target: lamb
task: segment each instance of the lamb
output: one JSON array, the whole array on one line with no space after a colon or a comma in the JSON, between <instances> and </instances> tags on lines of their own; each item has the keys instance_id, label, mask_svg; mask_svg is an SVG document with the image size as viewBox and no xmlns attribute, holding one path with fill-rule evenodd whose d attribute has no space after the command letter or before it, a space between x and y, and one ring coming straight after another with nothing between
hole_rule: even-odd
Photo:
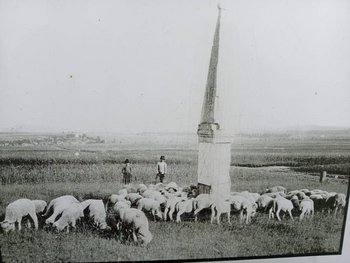
<instances>
[{"instance_id":1,"label":"lamb","mask_svg":"<svg viewBox=\"0 0 350 263\"><path fill-rule=\"evenodd\" d=\"M197 196L193 202L194 202L193 207L195 209L194 213L195 219L195 223L197 220L197 214L202 210L208 208L210 208L211 204L212 203L210 199L210 195L208 194L201 194Z\"/></svg>"},{"instance_id":2,"label":"lamb","mask_svg":"<svg viewBox=\"0 0 350 263\"><path fill-rule=\"evenodd\" d=\"M4 232L8 232L12 230L15 230L15 224L17 221L18 225L18 230L21 230L21 222L23 217L29 215L32 219L34 223L35 229L36 231L38 228L38 221L36 213L36 208L34 202L28 199L19 199L9 204L6 208L6 213L4 221L0 222L0 224Z\"/></svg>"},{"instance_id":3,"label":"lamb","mask_svg":"<svg viewBox=\"0 0 350 263\"><path fill-rule=\"evenodd\" d=\"M83 206L79 203L73 203L75 202L71 203L70 204L70 205L63 210L62 215L57 221L52 224L56 228L60 231L67 227L67 232L69 232L69 225L71 225L74 229L76 225L76 220L77 220L84 216L83 210Z\"/></svg>"},{"instance_id":4,"label":"lamb","mask_svg":"<svg viewBox=\"0 0 350 263\"><path fill-rule=\"evenodd\" d=\"M176 208L177 213L177 217L176 221L177 223L181 222L181 215L184 213L190 213L194 210L193 207L193 200L195 199L190 199L186 200L183 200L179 202L177 202L175 206Z\"/></svg>"},{"instance_id":5,"label":"lamb","mask_svg":"<svg viewBox=\"0 0 350 263\"><path fill-rule=\"evenodd\" d=\"M230 219L231 207L231 202L228 200L223 201L225 202L218 203L214 202L211 207L212 214L211 215L211 224L212 224L216 216L217 222L217 224L220 225L220 218L221 214L225 213L227 214L228 224L231 225ZM217 213L215 214L215 209Z\"/></svg>"},{"instance_id":6,"label":"lamb","mask_svg":"<svg viewBox=\"0 0 350 263\"><path fill-rule=\"evenodd\" d=\"M143 198L137 201L137 209L140 210L144 210L149 211L152 213L154 220L156 220L156 216L160 218L162 218L162 215L159 202L150 198Z\"/></svg>"},{"instance_id":7,"label":"lamb","mask_svg":"<svg viewBox=\"0 0 350 263\"><path fill-rule=\"evenodd\" d=\"M294 220L291 212L294 207L293 208L293 203L289 200L285 198L280 196L281 197L276 197L273 202L273 207L270 209L269 214L269 220L272 216L273 218L273 213L275 213L277 217L278 220L281 221L279 214L280 214L280 211L287 212L288 212L292 220Z\"/></svg>"},{"instance_id":8,"label":"lamb","mask_svg":"<svg viewBox=\"0 0 350 263\"><path fill-rule=\"evenodd\" d=\"M242 223L245 221L246 224L248 224L253 216L254 216L256 212L255 207L247 198L240 195L231 195L229 200L232 206L233 210L241 212L240 213L239 218L240 216L240 222Z\"/></svg>"},{"instance_id":9,"label":"lamb","mask_svg":"<svg viewBox=\"0 0 350 263\"><path fill-rule=\"evenodd\" d=\"M75 203L79 203L79 201L74 197L70 195L65 195L52 200L49 204L47 208L47 210L44 216L47 216L52 207L53 211L53 214L44 222L47 224L54 223L56 219L56 217L60 214L72 204Z\"/></svg>"},{"instance_id":10,"label":"lamb","mask_svg":"<svg viewBox=\"0 0 350 263\"><path fill-rule=\"evenodd\" d=\"M129 209L124 209L120 210L120 218L122 226L122 230L127 233L130 233L130 229L134 240L134 242L139 242L144 245L146 245L151 242L153 236L149 230L149 224L147 218L143 212L137 209L133 208L127 208Z\"/></svg>"},{"instance_id":11,"label":"lamb","mask_svg":"<svg viewBox=\"0 0 350 263\"><path fill-rule=\"evenodd\" d=\"M82 202L81 203L82 208L83 210L88 212L88 216L93 219L95 225L102 230L107 228L106 217L106 213L104 205L102 200L89 199Z\"/></svg>"}]
</instances>

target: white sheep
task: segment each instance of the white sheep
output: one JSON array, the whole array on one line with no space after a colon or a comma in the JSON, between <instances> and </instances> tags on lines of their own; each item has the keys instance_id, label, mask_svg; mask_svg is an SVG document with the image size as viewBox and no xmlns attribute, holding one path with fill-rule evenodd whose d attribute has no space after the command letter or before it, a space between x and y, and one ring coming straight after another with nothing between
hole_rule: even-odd
<instances>
[{"instance_id":1,"label":"white sheep","mask_svg":"<svg viewBox=\"0 0 350 263\"><path fill-rule=\"evenodd\" d=\"M193 202L194 202L193 206L195 210L194 213L195 219L195 223L197 220L197 216L200 211L207 208L211 208L210 207L212 203L210 199L210 195L208 194L201 194L197 196Z\"/></svg>"},{"instance_id":2,"label":"white sheep","mask_svg":"<svg viewBox=\"0 0 350 263\"><path fill-rule=\"evenodd\" d=\"M231 225L230 217L231 209L231 204L230 200L226 200L222 202L214 202L211 206L211 212L212 210L211 219L211 224L212 224L216 216L217 222L217 224L220 225L220 218L221 214L225 213L227 214L228 224ZM216 210L216 214L215 212Z\"/></svg>"},{"instance_id":3,"label":"white sheep","mask_svg":"<svg viewBox=\"0 0 350 263\"><path fill-rule=\"evenodd\" d=\"M179 189L178 185L174 182L171 182L169 183L165 186L165 190L169 191L169 193L172 188L173 190L173 191L177 192Z\"/></svg>"},{"instance_id":4,"label":"white sheep","mask_svg":"<svg viewBox=\"0 0 350 263\"><path fill-rule=\"evenodd\" d=\"M134 241L135 242L139 242L142 244L146 245L152 240L153 236L149 230L149 224L147 218L143 212L137 209L133 208L127 208L129 209L124 209L120 210L120 218L122 225L122 230L127 233L131 231Z\"/></svg>"},{"instance_id":5,"label":"white sheep","mask_svg":"<svg viewBox=\"0 0 350 263\"><path fill-rule=\"evenodd\" d=\"M304 215L307 216L311 215L309 216L313 217L314 215L314 202L310 198L306 198L306 199L301 200L299 204L299 209L301 212L299 219L301 221L304 217Z\"/></svg>"},{"instance_id":6,"label":"white sheep","mask_svg":"<svg viewBox=\"0 0 350 263\"><path fill-rule=\"evenodd\" d=\"M38 220L37 218L35 204L31 200L27 199L19 199L9 204L6 208L6 213L4 221L0 222L2 229L6 232L13 230L15 230L15 224L17 221L18 225L18 230L21 230L21 222L23 217L28 215L32 218L36 231L38 228Z\"/></svg>"},{"instance_id":7,"label":"white sheep","mask_svg":"<svg viewBox=\"0 0 350 263\"><path fill-rule=\"evenodd\" d=\"M144 184L139 184L137 188L137 192L141 194L142 193L148 189L146 185Z\"/></svg>"},{"instance_id":8,"label":"white sheep","mask_svg":"<svg viewBox=\"0 0 350 263\"><path fill-rule=\"evenodd\" d=\"M82 202L81 203L82 209L84 210L88 209L88 216L93 219L94 223L97 227L101 229L105 229L107 228L106 217L106 213L104 205L102 200L89 199Z\"/></svg>"},{"instance_id":9,"label":"white sheep","mask_svg":"<svg viewBox=\"0 0 350 263\"><path fill-rule=\"evenodd\" d=\"M153 199L149 198L143 198L137 201L137 209L140 210L144 210L152 213L154 220L156 219L156 216L161 219L162 217L162 215L159 202Z\"/></svg>"},{"instance_id":10,"label":"white sheep","mask_svg":"<svg viewBox=\"0 0 350 263\"><path fill-rule=\"evenodd\" d=\"M326 201L326 205L329 210L328 210L329 212L332 211L335 217L337 214L338 209L344 209L346 204L346 198L345 194L340 193L329 197Z\"/></svg>"},{"instance_id":11,"label":"white sheep","mask_svg":"<svg viewBox=\"0 0 350 263\"><path fill-rule=\"evenodd\" d=\"M117 212L118 213L119 213L121 209L130 208L131 206L131 202L126 200L122 200L117 202L116 202L114 206L113 207L113 211Z\"/></svg>"},{"instance_id":12,"label":"white sheep","mask_svg":"<svg viewBox=\"0 0 350 263\"><path fill-rule=\"evenodd\" d=\"M263 194L264 195L261 195L258 199L256 203L257 203L258 207L260 210L265 212L272 207L273 203L273 198L271 196Z\"/></svg>"},{"instance_id":13,"label":"white sheep","mask_svg":"<svg viewBox=\"0 0 350 263\"><path fill-rule=\"evenodd\" d=\"M280 192L287 193L287 189L285 187L281 186L272 186L274 187L267 188L265 191L265 193L275 193Z\"/></svg>"},{"instance_id":14,"label":"white sheep","mask_svg":"<svg viewBox=\"0 0 350 263\"><path fill-rule=\"evenodd\" d=\"M75 203L79 203L79 201L74 197L70 195L65 195L52 200L49 204L47 208L47 210L44 216L47 216L52 207L53 211L53 214L44 222L47 224L54 223L56 219L56 217L60 214L72 204Z\"/></svg>"},{"instance_id":15,"label":"white sheep","mask_svg":"<svg viewBox=\"0 0 350 263\"><path fill-rule=\"evenodd\" d=\"M292 220L294 220L291 212L294 207L293 208L293 203L289 200L281 196L277 197L273 200L273 205L269 212L269 219L272 218L274 213L276 215L278 220L281 221L281 219L279 215L281 211L286 212L288 212Z\"/></svg>"},{"instance_id":16,"label":"white sheep","mask_svg":"<svg viewBox=\"0 0 350 263\"><path fill-rule=\"evenodd\" d=\"M125 188L120 190L119 189L118 194L119 196L123 196L125 198L128 193L127 189Z\"/></svg>"},{"instance_id":17,"label":"white sheep","mask_svg":"<svg viewBox=\"0 0 350 263\"><path fill-rule=\"evenodd\" d=\"M105 209L106 211L108 210L110 206L113 206L119 201L127 200L125 199L126 195L122 194L122 195L117 194L113 194L111 195L107 198L107 200L105 205Z\"/></svg>"},{"instance_id":18,"label":"white sheep","mask_svg":"<svg viewBox=\"0 0 350 263\"><path fill-rule=\"evenodd\" d=\"M81 219L79 218L84 217L83 208L81 204L79 203L71 203L70 205L63 210L62 215L57 221L53 223L53 226L57 228L60 231L67 227L67 232L69 232L69 225L71 225L74 229L76 225L76 220Z\"/></svg>"},{"instance_id":19,"label":"white sheep","mask_svg":"<svg viewBox=\"0 0 350 263\"><path fill-rule=\"evenodd\" d=\"M33 204L34 203L37 215L39 213L45 212L44 211L47 206L47 203L43 200L32 200Z\"/></svg>"},{"instance_id":20,"label":"white sheep","mask_svg":"<svg viewBox=\"0 0 350 263\"><path fill-rule=\"evenodd\" d=\"M247 225L251 220L251 218L255 215L256 211L256 207L252 204L250 200L249 201L246 197L239 195L231 195L229 200L231 204L234 211L238 211L240 212L239 216L241 224L242 222L243 224L244 220Z\"/></svg>"},{"instance_id":21,"label":"white sheep","mask_svg":"<svg viewBox=\"0 0 350 263\"><path fill-rule=\"evenodd\" d=\"M175 206L177 213L177 217L176 221L177 223L181 222L181 215L185 213L190 213L194 210L193 207L193 203L194 199L189 199L187 200L183 200L179 202L177 202Z\"/></svg>"},{"instance_id":22,"label":"white sheep","mask_svg":"<svg viewBox=\"0 0 350 263\"><path fill-rule=\"evenodd\" d=\"M140 194L136 193L128 193L125 198L126 200L130 201L132 205L136 205L137 201L142 198L143 198Z\"/></svg>"},{"instance_id":23,"label":"white sheep","mask_svg":"<svg viewBox=\"0 0 350 263\"><path fill-rule=\"evenodd\" d=\"M243 192L236 193L233 195L240 195L247 198L252 204L256 203L258 199L260 196L260 194L256 193L251 193L247 191L243 191Z\"/></svg>"},{"instance_id":24,"label":"white sheep","mask_svg":"<svg viewBox=\"0 0 350 263\"><path fill-rule=\"evenodd\" d=\"M179 202L186 200L186 199L182 197L172 196L168 198L165 205L165 209L163 215L163 220L165 221L167 220L167 216L169 216L170 220L173 220L173 214L176 208L176 204Z\"/></svg>"}]
</instances>

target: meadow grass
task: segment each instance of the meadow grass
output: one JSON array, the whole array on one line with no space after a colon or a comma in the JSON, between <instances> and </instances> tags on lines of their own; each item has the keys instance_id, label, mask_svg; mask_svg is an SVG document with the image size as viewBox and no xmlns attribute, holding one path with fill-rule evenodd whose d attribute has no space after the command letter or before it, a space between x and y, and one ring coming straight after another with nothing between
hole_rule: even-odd
<instances>
[{"instance_id":1,"label":"meadow grass","mask_svg":"<svg viewBox=\"0 0 350 263\"><path fill-rule=\"evenodd\" d=\"M236 215L232 215L233 225L229 226L223 217L222 226L211 225L205 213L197 224L191 217L178 224L171 222L150 222L150 229L155 237L148 246L142 247L120 242L113 233L102 233L88 229L83 226L70 233L62 233L41 229L34 231L30 229L9 234L1 233L0 246L4 262L19 261L43 262L157 260L205 258L222 258L314 253L338 253L344 216L334 217L318 212L313 220L293 221L287 218L281 222L269 220L266 214L258 213L251 224L245 225L238 223ZM71 194L82 200L92 197L101 198L116 192L123 187L120 173L123 160L127 158L132 159L133 173L139 182L148 184L154 181L155 173L155 164L161 154L167 155L169 173L166 177L167 182L173 181L182 186L197 182L197 151L192 148L155 148L143 146L141 150L136 145L119 148L114 145L74 146L70 145L59 149L52 147L12 147L0 149L0 220L4 219L4 212L7 204L19 198L42 199L48 201L65 194ZM250 142L244 145L233 146L231 171L232 191L241 191L262 192L270 186L283 185L289 190L305 188L347 193L348 185L348 176L344 178L329 178L321 184L318 177L312 174L314 165L333 165L338 168L348 161L349 155L341 146L338 151L330 146L328 152L320 151L323 146L317 145L310 148L295 144L275 143L271 149L260 142L255 144ZM347 167L341 167L341 174L349 175Z\"/></svg>"}]
</instances>

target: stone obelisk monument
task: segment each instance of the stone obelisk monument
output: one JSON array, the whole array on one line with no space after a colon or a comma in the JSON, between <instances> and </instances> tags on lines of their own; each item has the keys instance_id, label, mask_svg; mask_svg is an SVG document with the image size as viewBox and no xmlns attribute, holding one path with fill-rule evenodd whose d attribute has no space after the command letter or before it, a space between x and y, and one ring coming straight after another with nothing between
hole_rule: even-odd
<instances>
[{"instance_id":1,"label":"stone obelisk monument","mask_svg":"<svg viewBox=\"0 0 350 263\"><path fill-rule=\"evenodd\" d=\"M219 11L212 48L208 74L205 93L202 110L201 120L197 131L199 143L198 176L198 185L199 193L209 193L212 200L224 200L228 198L230 194L231 183L230 176L231 146L231 141L229 137L224 135L217 120L217 105L218 101L217 92L217 70L219 54L219 40L220 28L221 8L218 7Z\"/></svg>"}]
</instances>

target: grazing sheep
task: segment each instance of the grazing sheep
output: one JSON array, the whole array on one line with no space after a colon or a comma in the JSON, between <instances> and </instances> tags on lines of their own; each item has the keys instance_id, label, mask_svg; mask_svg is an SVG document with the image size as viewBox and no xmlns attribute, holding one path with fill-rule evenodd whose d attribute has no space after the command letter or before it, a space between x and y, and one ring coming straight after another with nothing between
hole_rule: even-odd
<instances>
[{"instance_id":1,"label":"grazing sheep","mask_svg":"<svg viewBox=\"0 0 350 263\"><path fill-rule=\"evenodd\" d=\"M34 202L36 212L37 214L39 213L43 213L47 205L47 203L45 201L41 200L32 200L33 204Z\"/></svg>"},{"instance_id":2,"label":"grazing sheep","mask_svg":"<svg viewBox=\"0 0 350 263\"><path fill-rule=\"evenodd\" d=\"M149 230L149 224L147 218L143 212L137 209L133 208L128 208L130 209L122 209L120 212L120 218L122 225L122 230L127 233L132 233L132 235L134 242L139 242L144 245L147 245L152 240L153 236Z\"/></svg>"},{"instance_id":3,"label":"grazing sheep","mask_svg":"<svg viewBox=\"0 0 350 263\"><path fill-rule=\"evenodd\" d=\"M113 211L117 212L118 213L119 213L121 209L130 208L131 204L131 202L126 200L122 200L117 202L116 202L114 206L113 207Z\"/></svg>"},{"instance_id":4,"label":"grazing sheep","mask_svg":"<svg viewBox=\"0 0 350 263\"><path fill-rule=\"evenodd\" d=\"M296 195L298 198L298 200L303 200L307 198L308 198L306 194L303 192L299 191Z\"/></svg>"},{"instance_id":5,"label":"grazing sheep","mask_svg":"<svg viewBox=\"0 0 350 263\"><path fill-rule=\"evenodd\" d=\"M260 195L258 193L258 198L255 194L253 195L254 194L247 192L249 191L242 191L244 192L240 192L236 194L236 193L233 195L239 195L244 197L249 200L252 204L256 203L256 202Z\"/></svg>"},{"instance_id":6,"label":"grazing sheep","mask_svg":"<svg viewBox=\"0 0 350 263\"><path fill-rule=\"evenodd\" d=\"M162 183L157 183L155 186L155 190L159 191L165 189L165 185Z\"/></svg>"},{"instance_id":7,"label":"grazing sheep","mask_svg":"<svg viewBox=\"0 0 350 263\"><path fill-rule=\"evenodd\" d=\"M287 193L287 189L285 187L281 186L272 186L274 187L267 188L265 191L265 193L275 193L280 192Z\"/></svg>"},{"instance_id":8,"label":"grazing sheep","mask_svg":"<svg viewBox=\"0 0 350 263\"><path fill-rule=\"evenodd\" d=\"M270 196L264 194L260 196L257 201L258 209L264 212L265 212L269 209L270 209L273 204L273 198Z\"/></svg>"},{"instance_id":9,"label":"grazing sheep","mask_svg":"<svg viewBox=\"0 0 350 263\"><path fill-rule=\"evenodd\" d=\"M194 213L195 219L195 223L197 220L197 216L200 211L207 208L210 208L211 204L210 195L208 194L200 194L194 199L193 208L195 209Z\"/></svg>"},{"instance_id":10,"label":"grazing sheep","mask_svg":"<svg viewBox=\"0 0 350 263\"><path fill-rule=\"evenodd\" d=\"M67 227L67 232L69 232L69 225L71 225L74 229L76 225L76 220L81 219L79 218L84 217L83 208L81 204L79 203L71 203L69 206L64 209L62 215L57 221L53 223L53 226L57 228L60 231Z\"/></svg>"},{"instance_id":11,"label":"grazing sheep","mask_svg":"<svg viewBox=\"0 0 350 263\"><path fill-rule=\"evenodd\" d=\"M136 205L137 201L142 198L143 198L140 194L136 193L128 193L126 197L124 198L132 203L130 204L132 205Z\"/></svg>"},{"instance_id":12,"label":"grazing sheep","mask_svg":"<svg viewBox=\"0 0 350 263\"><path fill-rule=\"evenodd\" d=\"M139 184L137 188L137 192L141 194L145 191L147 190L147 186L144 184Z\"/></svg>"},{"instance_id":13,"label":"grazing sheep","mask_svg":"<svg viewBox=\"0 0 350 263\"><path fill-rule=\"evenodd\" d=\"M285 198L280 196L281 197L276 197L273 202L273 207L270 209L269 214L269 220L274 214L276 215L278 220L281 221L281 219L279 215L280 213L280 211L287 212L288 212L292 220L294 220L291 212L294 207L293 208L293 203L289 200Z\"/></svg>"},{"instance_id":14,"label":"grazing sheep","mask_svg":"<svg viewBox=\"0 0 350 263\"><path fill-rule=\"evenodd\" d=\"M174 196L170 197L172 198L167 199L165 206L165 209L163 215L163 220L166 221L167 219L168 214L171 221L173 220L173 214L176 208L176 204L179 202L186 200L185 198ZM168 213L169 211L169 215Z\"/></svg>"},{"instance_id":15,"label":"grazing sheep","mask_svg":"<svg viewBox=\"0 0 350 263\"><path fill-rule=\"evenodd\" d=\"M274 198L281 196L284 197L288 196L283 192L276 192L272 193L265 193L263 194L271 197Z\"/></svg>"},{"instance_id":16,"label":"grazing sheep","mask_svg":"<svg viewBox=\"0 0 350 263\"><path fill-rule=\"evenodd\" d=\"M156 220L156 216L160 218L161 220L162 216L162 215L159 202L150 198L143 198L137 201L137 209L140 210L144 210L149 211L152 213L154 220Z\"/></svg>"},{"instance_id":17,"label":"grazing sheep","mask_svg":"<svg viewBox=\"0 0 350 263\"><path fill-rule=\"evenodd\" d=\"M314 215L314 202L310 198L306 198L308 199L301 200L299 204L299 209L301 212L299 219L301 221L304 217L304 215L307 216L311 215L309 216L313 217Z\"/></svg>"},{"instance_id":18,"label":"grazing sheep","mask_svg":"<svg viewBox=\"0 0 350 263\"><path fill-rule=\"evenodd\" d=\"M346 198L345 194L340 193L338 194L337 194L328 198L326 201L326 205L329 210L327 211L331 212L332 211L334 216L338 215L337 214L338 209L344 209L346 204Z\"/></svg>"},{"instance_id":19,"label":"grazing sheep","mask_svg":"<svg viewBox=\"0 0 350 263\"><path fill-rule=\"evenodd\" d=\"M231 209L231 203L229 200L225 200L225 201L218 203L214 202L211 207L212 214L211 215L211 224L212 224L216 216L217 222L217 224L220 225L220 218L221 214L225 213L227 214L228 224L231 225L230 217ZM216 213L215 215L215 211L216 209Z\"/></svg>"},{"instance_id":20,"label":"grazing sheep","mask_svg":"<svg viewBox=\"0 0 350 263\"><path fill-rule=\"evenodd\" d=\"M165 191L166 189L169 193L170 192L172 188L172 192L173 191L177 192L179 189L178 185L174 182L172 182L168 183L165 187Z\"/></svg>"},{"instance_id":21,"label":"grazing sheep","mask_svg":"<svg viewBox=\"0 0 350 263\"><path fill-rule=\"evenodd\" d=\"M145 198L150 198L156 196L161 196L163 195L159 192L154 190L147 190L143 192L142 191L141 196L143 196Z\"/></svg>"},{"instance_id":22,"label":"grazing sheep","mask_svg":"<svg viewBox=\"0 0 350 263\"><path fill-rule=\"evenodd\" d=\"M105 205L105 209L106 211L108 210L110 206L114 206L118 201L122 201L125 200L126 195L122 194L122 195L117 194L114 194L110 195L107 199L107 201Z\"/></svg>"},{"instance_id":23,"label":"grazing sheep","mask_svg":"<svg viewBox=\"0 0 350 263\"><path fill-rule=\"evenodd\" d=\"M93 219L94 223L97 227L101 229L105 229L107 228L106 219L106 213L104 205L102 201L103 200L89 199L82 202L81 203L82 209L87 212L88 217Z\"/></svg>"},{"instance_id":24,"label":"grazing sheep","mask_svg":"<svg viewBox=\"0 0 350 263\"><path fill-rule=\"evenodd\" d=\"M326 199L320 194L314 194L309 196L310 199L313 200L314 204L314 210L319 211L323 212L322 211L326 208Z\"/></svg>"},{"instance_id":25,"label":"grazing sheep","mask_svg":"<svg viewBox=\"0 0 350 263\"><path fill-rule=\"evenodd\" d=\"M21 222L23 217L28 215L32 218L36 231L38 228L38 221L36 213L36 208L34 202L28 199L19 199L9 204L6 208L6 212L4 221L0 222L0 224L4 232L9 232L7 231L15 230L15 224L17 221L18 225L18 230L21 230Z\"/></svg>"},{"instance_id":26,"label":"grazing sheep","mask_svg":"<svg viewBox=\"0 0 350 263\"><path fill-rule=\"evenodd\" d=\"M72 204L75 203L79 203L79 201L74 197L70 195L65 195L52 200L49 204L46 212L44 215L46 217L51 209L52 207L53 211L53 214L44 222L47 224L54 223L56 219L56 217L60 214Z\"/></svg>"},{"instance_id":27,"label":"grazing sheep","mask_svg":"<svg viewBox=\"0 0 350 263\"><path fill-rule=\"evenodd\" d=\"M190 213L194 210L193 207L193 200L195 199L189 199L187 200L183 200L179 202L177 202L175 206L177 213L177 217L176 221L177 223L181 222L181 215L185 213Z\"/></svg>"},{"instance_id":28,"label":"grazing sheep","mask_svg":"<svg viewBox=\"0 0 350 263\"><path fill-rule=\"evenodd\" d=\"M165 204L167 200L167 198L159 193L158 191L157 194L153 194L148 196L148 198L152 199L160 203L160 205L165 205Z\"/></svg>"},{"instance_id":29,"label":"grazing sheep","mask_svg":"<svg viewBox=\"0 0 350 263\"><path fill-rule=\"evenodd\" d=\"M125 188L120 190L119 189L118 194L119 196L123 196L125 198L128 193L127 189Z\"/></svg>"},{"instance_id":30,"label":"grazing sheep","mask_svg":"<svg viewBox=\"0 0 350 263\"><path fill-rule=\"evenodd\" d=\"M239 216L241 224L242 222L243 224L244 220L247 225L251 220L251 218L255 215L256 211L256 207L254 206L253 205L250 200L247 199L247 198L240 195L231 195L229 200L231 204L234 211L238 211L240 212Z\"/></svg>"}]
</instances>

